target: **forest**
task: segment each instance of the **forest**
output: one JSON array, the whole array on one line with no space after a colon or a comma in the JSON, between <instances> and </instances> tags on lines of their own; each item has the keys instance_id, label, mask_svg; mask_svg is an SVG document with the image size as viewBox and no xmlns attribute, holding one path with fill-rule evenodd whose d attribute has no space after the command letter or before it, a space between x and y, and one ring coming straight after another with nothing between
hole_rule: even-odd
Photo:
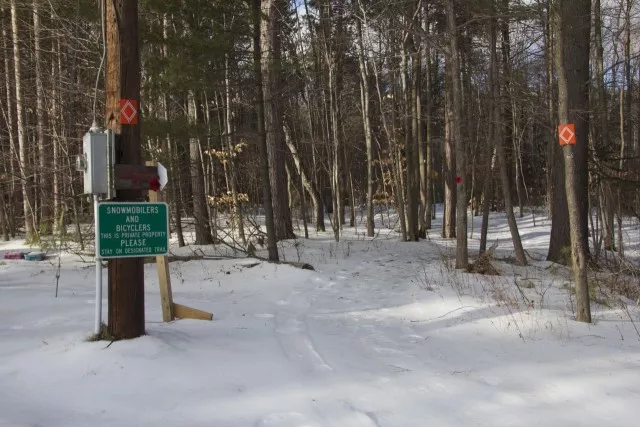
<instances>
[{"instance_id":1,"label":"forest","mask_svg":"<svg viewBox=\"0 0 640 427\"><path fill-rule=\"evenodd\" d=\"M0 426L97 427L127 426L252 427L637 427L640 390L640 0L0 0Z\"/></svg>"},{"instance_id":2,"label":"forest","mask_svg":"<svg viewBox=\"0 0 640 427\"><path fill-rule=\"evenodd\" d=\"M469 231L481 234L480 255L491 248L486 235L493 212L506 212L517 264L527 265L527 255L518 233L517 216L550 217L552 224L547 259L574 267L579 320L590 321L587 269L602 266L636 272L639 267L625 255L624 218L640 220L640 3L629 0L139 0L141 88L140 111L143 160L166 164L171 178L165 197L171 208L171 227L181 247L185 245L183 227L195 228L195 245L225 244L250 254L266 244L271 259L278 259L276 242L327 229L339 242L344 227L361 227L370 238L377 235L376 224L397 230L401 241L417 241L436 234L456 241L455 268L465 269L473 265L467 243ZM96 0L0 0L0 232L5 241L20 235L33 244L55 237L83 247L91 240L91 199L82 193L82 176L74 167L83 137L93 122L105 127L105 18L104 4ZM432 228L437 206L443 206L442 228ZM481 230L470 229L470 218L482 216ZM266 233L257 218L266 217Z\"/></svg>"}]
</instances>

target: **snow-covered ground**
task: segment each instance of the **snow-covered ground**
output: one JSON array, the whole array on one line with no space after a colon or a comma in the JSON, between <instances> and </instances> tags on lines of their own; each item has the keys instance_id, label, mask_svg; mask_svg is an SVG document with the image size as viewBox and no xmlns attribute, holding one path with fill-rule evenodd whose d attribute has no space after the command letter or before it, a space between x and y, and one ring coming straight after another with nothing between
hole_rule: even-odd
<instances>
[{"instance_id":1,"label":"snow-covered ground","mask_svg":"<svg viewBox=\"0 0 640 427\"><path fill-rule=\"evenodd\" d=\"M362 229L347 228L339 244L333 241L330 232L284 243L280 248L288 261L305 261L315 266L316 272L246 259L206 259L170 263L174 301L213 312L215 321L179 320L169 324L162 323L155 265L145 266L147 335L137 340L118 342L86 342L93 326L94 265L66 252L62 254L58 298L54 297L58 258L54 255L42 262L2 261L0 267L0 426L66 427L105 426L309 427L567 426L637 426L640 389L640 313L636 304L608 294L593 306L595 323L588 325L574 322L568 270L544 261L550 225L540 217L535 228L530 216L519 221L525 247L535 260L528 269L513 266L507 225L502 215L494 215L490 228L490 242L499 241L496 265L504 274L487 278L453 270L453 242L442 241L435 230L427 241L400 244L395 234L383 228L375 239L363 238ZM476 218L470 247L473 257L478 245L480 218ZM0 252L23 245L15 241L0 244ZM638 229L629 228L633 242L639 242ZM175 249L175 253L190 254L195 248ZM212 254L212 248L196 248Z\"/></svg>"}]
</instances>

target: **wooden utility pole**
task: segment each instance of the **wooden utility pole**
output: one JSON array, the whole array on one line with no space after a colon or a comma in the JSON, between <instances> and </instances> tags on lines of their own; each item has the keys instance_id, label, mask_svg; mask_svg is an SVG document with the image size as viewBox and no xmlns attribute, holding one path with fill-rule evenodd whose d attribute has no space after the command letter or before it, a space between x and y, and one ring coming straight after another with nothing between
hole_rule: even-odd
<instances>
[{"instance_id":1,"label":"wooden utility pole","mask_svg":"<svg viewBox=\"0 0 640 427\"><path fill-rule=\"evenodd\" d=\"M139 120L134 120L135 124L122 124L120 120L121 105L120 99L135 100L139 107L140 93L140 60L138 26L138 0L104 0L106 5L106 34L107 50L105 88L106 92L106 127L113 130L117 137L115 160L117 164L141 165L141 141ZM111 335L119 339L127 339L139 337L145 333L143 258L117 258L109 261L108 270L108 330ZM142 201L143 193L138 190L118 190L114 201ZM128 117L132 117L130 110Z\"/></svg>"}]
</instances>

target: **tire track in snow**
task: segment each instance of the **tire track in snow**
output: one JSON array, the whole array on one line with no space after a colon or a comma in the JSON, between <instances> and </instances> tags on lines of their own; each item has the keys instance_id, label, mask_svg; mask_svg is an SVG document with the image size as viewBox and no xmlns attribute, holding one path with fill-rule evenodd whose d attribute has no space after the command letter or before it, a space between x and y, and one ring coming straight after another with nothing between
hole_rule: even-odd
<instances>
[{"instance_id":1,"label":"tire track in snow","mask_svg":"<svg viewBox=\"0 0 640 427\"><path fill-rule=\"evenodd\" d=\"M346 427L382 427L374 413L361 411L348 401L337 400L333 400L325 403L316 402L314 410L315 414L305 414L297 411L285 412L276 412L268 414L262 417L255 422L255 427L331 427L335 426Z\"/></svg>"},{"instance_id":2,"label":"tire track in snow","mask_svg":"<svg viewBox=\"0 0 640 427\"><path fill-rule=\"evenodd\" d=\"M318 404L316 409L325 419L327 426L356 427L382 427L379 422L375 413L371 412L366 412L359 410L352 402L345 400L334 400L324 404Z\"/></svg>"},{"instance_id":3,"label":"tire track in snow","mask_svg":"<svg viewBox=\"0 0 640 427\"><path fill-rule=\"evenodd\" d=\"M276 338L285 356L294 363L305 374L323 373L323 378L335 375L335 370L322 355L315 343L309 329L307 317L310 313L312 301L322 286L326 284L322 278L316 278L318 285L293 291L287 298L278 302L278 307L274 317ZM300 412L296 410L276 412L264 415L255 422L255 427L329 427L337 425L344 427L382 427L375 413L361 411L348 399L341 397L314 400L314 407L311 413Z\"/></svg>"},{"instance_id":4,"label":"tire track in snow","mask_svg":"<svg viewBox=\"0 0 640 427\"><path fill-rule=\"evenodd\" d=\"M279 302L281 309L276 312L275 319L275 328L276 336L285 356L291 360L299 364L300 368L305 372L322 371L333 371L333 369L325 360L319 352L316 347L309 332L305 314L309 309L311 305L308 298L302 293L295 291L289 295L287 299Z\"/></svg>"},{"instance_id":5,"label":"tire track in snow","mask_svg":"<svg viewBox=\"0 0 640 427\"><path fill-rule=\"evenodd\" d=\"M404 295L406 290L401 285L408 282L413 272L405 265L399 266L375 259L363 259L355 272L339 268L334 271L312 276L277 303L274 313L274 335L284 355L304 375L331 381L345 375L354 376L368 382L381 373L395 376L411 370L418 362L400 346L398 340L390 339L385 328L381 329L374 314L371 319L365 313L369 311L385 310L385 305L381 303L383 294L393 293ZM292 407L278 412L268 413L256 420L256 427L328 427L338 425L342 427L383 427L378 414L374 411L367 412L357 408L357 396L350 392L331 394L314 400L313 408ZM398 321L393 327L401 329L403 338L407 336L416 337L410 326ZM345 358L336 352L336 346L356 356ZM391 275L398 283L390 285L383 277ZM314 331L322 334L317 336L319 347L314 340ZM402 362L409 362L410 369L405 368ZM335 313L336 308L343 313Z\"/></svg>"}]
</instances>

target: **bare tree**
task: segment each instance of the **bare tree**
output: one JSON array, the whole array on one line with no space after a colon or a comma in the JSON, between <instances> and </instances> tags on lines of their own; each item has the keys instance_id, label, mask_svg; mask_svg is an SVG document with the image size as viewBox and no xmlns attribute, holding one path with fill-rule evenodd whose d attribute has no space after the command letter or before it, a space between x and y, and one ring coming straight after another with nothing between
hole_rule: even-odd
<instances>
[{"instance_id":1,"label":"bare tree","mask_svg":"<svg viewBox=\"0 0 640 427\"><path fill-rule=\"evenodd\" d=\"M265 220L267 239L268 256L270 260L275 261L279 260L277 245L277 237L275 228L274 217L270 180L269 163L267 140L265 128L265 105L263 91L261 36L262 32L261 25L261 0L252 0L251 5L253 28L253 67L256 86L256 100L255 104L257 113L258 149L260 156L260 171L262 192L265 215Z\"/></svg>"},{"instance_id":2,"label":"bare tree","mask_svg":"<svg viewBox=\"0 0 640 427\"><path fill-rule=\"evenodd\" d=\"M289 210L285 161L286 149L283 131L281 96L281 47L282 15L287 8L287 4L282 0L262 0L261 7L264 18L261 23L261 30L262 72L264 80L263 90L264 96L265 130L266 134L270 168L269 168L276 235L278 240L293 238L294 236L290 208Z\"/></svg>"},{"instance_id":3,"label":"bare tree","mask_svg":"<svg viewBox=\"0 0 640 427\"><path fill-rule=\"evenodd\" d=\"M585 238L581 222L582 209L579 202L580 195L578 177L578 170L581 166L578 162L576 152L587 145L588 120L584 112L588 104L588 96L590 37L591 0L559 0L556 6L556 23L558 30L556 53L556 65L558 72L558 119L560 124L574 123L577 141L575 145L565 145L563 149L565 168L565 178L570 227L572 261L575 279L576 295L576 321L591 322L590 304L587 273L587 255L584 243Z\"/></svg>"},{"instance_id":4,"label":"bare tree","mask_svg":"<svg viewBox=\"0 0 640 427\"><path fill-rule=\"evenodd\" d=\"M33 241L37 239L37 235L34 220L34 208L33 185L30 156L29 145L24 115L20 47L20 32L18 24L18 13L16 5L16 0L11 0L10 6L11 10L12 35L14 59L15 95L16 100L15 105L17 113L17 127L19 151L19 170L22 190L25 233L27 241Z\"/></svg>"},{"instance_id":5,"label":"bare tree","mask_svg":"<svg viewBox=\"0 0 640 427\"><path fill-rule=\"evenodd\" d=\"M457 240L456 253L456 268L461 269L467 268L468 262L467 235L467 209L466 172L467 166L465 141L463 140L461 128L462 124L462 91L460 79L460 65L459 60L458 37L455 8L455 0L447 0L446 7L447 33L449 40L447 61L450 79L451 100L453 115L450 125L453 138L455 144L456 162L456 236Z\"/></svg>"},{"instance_id":6,"label":"bare tree","mask_svg":"<svg viewBox=\"0 0 640 427\"><path fill-rule=\"evenodd\" d=\"M367 226L367 235L372 238L375 234L374 217L374 206L373 202L374 188L373 163L374 159L373 146L373 139L371 123L369 74L367 61L365 55L363 37L362 22L360 18L356 16L356 28L358 48L358 59L360 74L360 86L362 110L363 125L366 149L367 163L367 194L366 198ZM359 5L362 2L358 1ZM361 11L364 8L360 7Z\"/></svg>"},{"instance_id":7,"label":"bare tree","mask_svg":"<svg viewBox=\"0 0 640 427\"><path fill-rule=\"evenodd\" d=\"M499 167L500 178L506 214L518 265L527 265L526 259L513 209L513 203L511 199L509 178L507 168L506 156L504 151L503 124L501 120L502 116L502 108L497 61L496 43L497 35L497 18L492 19L490 43L491 71L492 98L494 111L494 120L493 125L495 129L494 133L496 153ZM494 1L494 10L499 10ZM504 17L506 10L501 10ZM508 7L508 0L505 2ZM505 51L502 55L506 55Z\"/></svg>"}]
</instances>

